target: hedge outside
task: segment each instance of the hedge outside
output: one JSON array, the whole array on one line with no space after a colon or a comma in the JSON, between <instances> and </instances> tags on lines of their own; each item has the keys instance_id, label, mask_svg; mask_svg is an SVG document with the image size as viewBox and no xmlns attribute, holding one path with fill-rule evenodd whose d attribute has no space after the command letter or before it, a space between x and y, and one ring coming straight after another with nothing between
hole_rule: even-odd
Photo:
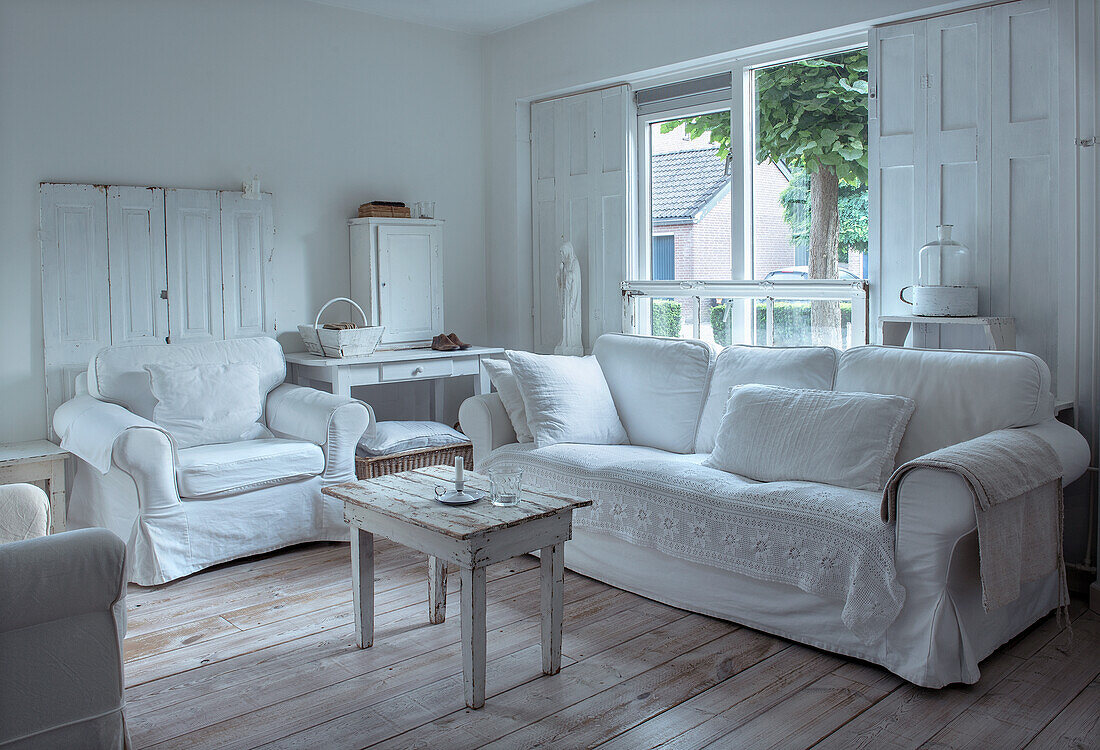
<instances>
[{"instance_id":1,"label":"hedge outside","mask_svg":"<svg viewBox=\"0 0 1100 750\"><path fill-rule=\"evenodd\" d=\"M810 326L811 322L810 301L775 301L773 311L774 346L807 346L812 345ZM710 309L710 320L715 343L721 346L729 346L731 342L731 334L725 305L716 305ZM758 301L755 306L756 341L762 343L766 342L766 302ZM852 308L850 302L841 302L842 327L850 324L852 319Z\"/></svg>"},{"instance_id":2,"label":"hedge outside","mask_svg":"<svg viewBox=\"0 0 1100 750\"><path fill-rule=\"evenodd\" d=\"M682 311L681 304L675 300L659 299L653 299L651 305L651 333L655 336L680 338L682 334Z\"/></svg>"}]
</instances>

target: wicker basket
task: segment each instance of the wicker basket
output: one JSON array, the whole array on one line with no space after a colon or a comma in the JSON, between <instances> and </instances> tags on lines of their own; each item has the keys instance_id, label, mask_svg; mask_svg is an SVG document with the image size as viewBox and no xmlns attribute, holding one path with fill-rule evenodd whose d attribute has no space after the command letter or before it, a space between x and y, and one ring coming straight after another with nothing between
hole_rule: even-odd
<instances>
[{"instance_id":1,"label":"wicker basket","mask_svg":"<svg viewBox=\"0 0 1100 750\"><path fill-rule=\"evenodd\" d=\"M357 478L363 480L410 470L440 465L453 465L456 457L463 457L466 469L473 470L473 454L472 443L466 442L440 447L419 449L393 454L374 457L366 457L356 456L355 461Z\"/></svg>"},{"instance_id":2,"label":"wicker basket","mask_svg":"<svg viewBox=\"0 0 1100 750\"><path fill-rule=\"evenodd\" d=\"M322 314L334 302L348 302L357 310L365 323L367 319L361 307L349 298L333 298L320 309L312 326L299 325L298 329L307 351L312 354L332 358L342 358L364 356L373 354L384 332L384 326L367 326L358 328L338 329L326 329L318 323Z\"/></svg>"}]
</instances>

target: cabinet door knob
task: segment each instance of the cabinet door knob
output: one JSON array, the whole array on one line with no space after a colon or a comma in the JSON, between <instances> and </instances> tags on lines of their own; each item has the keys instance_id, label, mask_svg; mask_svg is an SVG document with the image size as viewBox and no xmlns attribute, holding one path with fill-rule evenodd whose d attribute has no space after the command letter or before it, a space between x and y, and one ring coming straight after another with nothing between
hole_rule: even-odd
<instances>
[{"instance_id":1,"label":"cabinet door knob","mask_svg":"<svg viewBox=\"0 0 1100 750\"><path fill-rule=\"evenodd\" d=\"M423 373L425 369L421 366L417 366L412 372L413 375L418 375Z\"/></svg>"}]
</instances>

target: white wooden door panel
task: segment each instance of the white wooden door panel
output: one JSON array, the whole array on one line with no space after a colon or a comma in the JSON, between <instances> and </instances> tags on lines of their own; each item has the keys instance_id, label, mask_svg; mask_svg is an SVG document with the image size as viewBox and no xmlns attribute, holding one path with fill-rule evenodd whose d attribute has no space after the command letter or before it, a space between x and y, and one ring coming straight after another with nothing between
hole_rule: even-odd
<instances>
[{"instance_id":1,"label":"white wooden door panel","mask_svg":"<svg viewBox=\"0 0 1100 750\"><path fill-rule=\"evenodd\" d=\"M111 306L111 340L113 345L167 343L168 329L167 300L167 273L166 264L163 190L156 188L111 186L107 192L107 232Z\"/></svg>"},{"instance_id":2,"label":"white wooden door panel","mask_svg":"<svg viewBox=\"0 0 1100 750\"><path fill-rule=\"evenodd\" d=\"M927 190L925 155L927 136L924 95L921 84L926 64L926 29L922 22L872 29L869 45L869 87L871 92L869 118L869 165L872 176L869 199L869 220L879 231L871 233L870 277L877 292L872 297L872 317L884 314L906 314L907 306L898 299L899 289L915 282L917 270L916 250L924 221Z\"/></svg>"},{"instance_id":3,"label":"white wooden door panel","mask_svg":"<svg viewBox=\"0 0 1100 750\"><path fill-rule=\"evenodd\" d=\"M443 332L442 265L440 228L436 226L383 225L378 228L380 324L386 327L382 343L394 346L404 346L431 341L434 335ZM429 291L429 303L424 303L426 286Z\"/></svg>"},{"instance_id":4,"label":"white wooden door panel","mask_svg":"<svg viewBox=\"0 0 1100 750\"><path fill-rule=\"evenodd\" d=\"M227 339L268 334L274 335L276 328L273 303L273 288L272 263L274 251L274 236L272 196L264 192L260 200L244 199L241 192L220 191L220 209L224 334Z\"/></svg>"},{"instance_id":5,"label":"white wooden door panel","mask_svg":"<svg viewBox=\"0 0 1100 750\"><path fill-rule=\"evenodd\" d=\"M989 315L990 263L990 203L989 199L990 161L990 16L988 8L934 18L927 21L928 58L927 113L928 153L927 216L917 246L934 238L934 226L940 224L953 224L952 236L970 249L972 278L979 287L979 314Z\"/></svg>"},{"instance_id":6,"label":"white wooden door panel","mask_svg":"<svg viewBox=\"0 0 1100 750\"><path fill-rule=\"evenodd\" d=\"M107 212L106 189L101 186L45 183L40 187L40 240L42 255L42 294L48 431L53 438L52 415L58 406L72 396L76 375L85 370L92 354L111 343L111 323L107 236Z\"/></svg>"},{"instance_id":7,"label":"white wooden door panel","mask_svg":"<svg viewBox=\"0 0 1100 750\"><path fill-rule=\"evenodd\" d=\"M165 191L165 214L169 296L168 303L170 343L191 343L218 340L224 338L222 287L222 269L219 196L217 190L192 190L170 189Z\"/></svg>"},{"instance_id":8,"label":"white wooden door panel","mask_svg":"<svg viewBox=\"0 0 1100 750\"><path fill-rule=\"evenodd\" d=\"M991 314L1015 316L1018 348L1040 355L1056 372L1058 301L1055 275L1058 269L1057 232L1054 221L1053 127L1056 85L1053 75L1053 52L1055 45L1051 9L1047 0L1026 0L990 9L992 21L992 183L991 196L993 216L1004 218L992 224Z\"/></svg>"},{"instance_id":9,"label":"white wooden door panel","mask_svg":"<svg viewBox=\"0 0 1100 750\"><path fill-rule=\"evenodd\" d=\"M630 157L627 137L632 121L632 103L628 87L622 86L532 104L532 171L534 251L534 350L548 353L560 342L562 330L556 278L561 244L568 239L573 245L582 273L582 340L588 349L602 332L621 330L620 282L625 278L630 238L627 207Z\"/></svg>"}]
</instances>

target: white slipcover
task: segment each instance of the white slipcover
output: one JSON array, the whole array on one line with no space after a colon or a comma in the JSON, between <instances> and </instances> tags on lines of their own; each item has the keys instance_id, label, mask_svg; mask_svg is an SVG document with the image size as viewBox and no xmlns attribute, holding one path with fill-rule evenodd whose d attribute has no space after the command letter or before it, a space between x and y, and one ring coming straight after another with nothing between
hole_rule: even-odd
<instances>
[{"instance_id":1,"label":"white slipcover","mask_svg":"<svg viewBox=\"0 0 1100 750\"><path fill-rule=\"evenodd\" d=\"M901 481L896 522L887 528L893 538L891 562L896 583L904 592L904 605L881 635L865 641L845 620L846 599L715 565L705 541L696 558L641 541L642 535L623 527L616 533L586 527L585 508L575 514L577 529L567 546L566 565L579 572L675 606L728 619L824 649L872 661L917 684L929 687L979 680L979 661L1057 606L1059 586L1057 573L1023 586L1019 600L988 613L982 608L973 496L959 475L936 469L916 469ZM1090 453L1082 435L1052 418L1049 372L1041 361L1029 355L1004 352L937 352L864 346L842 354L835 389L907 396L917 402L913 420L925 409L909 450L933 449L1013 425L1039 434L1053 447L1063 465L1063 482L1068 484L1083 475ZM538 463L540 451L514 445L516 436L496 393L469 398L459 410L464 429L473 441L477 466L493 465L517 450ZM645 508L653 490L643 471L623 472L618 484L633 508ZM549 459L538 464L540 476L556 473L561 482L575 481L573 475ZM791 351L754 348L750 357L791 361ZM832 377L814 370L807 378ZM727 474L731 484L745 480ZM770 375L798 376L775 370ZM768 373L766 360L757 372ZM669 460L653 458L655 467Z\"/></svg>"},{"instance_id":2,"label":"white slipcover","mask_svg":"<svg viewBox=\"0 0 1100 750\"><path fill-rule=\"evenodd\" d=\"M707 395L696 433L695 451L708 453L713 450L717 432L725 412L730 390L733 386L753 383L786 387L832 390L838 352L830 347L806 347L776 348L745 346L739 345L725 348L716 356L709 382L704 391Z\"/></svg>"},{"instance_id":3,"label":"white slipcover","mask_svg":"<svg viewBox=\"0 0 1100 750\"><path fill-rule=\"evenodd\" d=\"M39 748L121 748L129 746L123 711L123 639L125 632L125 545L108 531L93 529L68 532L0 545L0 749L9 750Z\"/></svg>"},{"instance_id":4,"label":"white slipcover","mask_svg":"<svg viewBox=\"0 0 1100 750\"><path fill-rule=\"evenodd\" d=\"M353 399L282 383L286 371L281 348L270 338L254 338L189 345L109 347L92 358L87 377L89 393L79 395L55 411L54 425L65 446L78 457L67 518L71 528L101 526L126 539L130 581L155 586L212 565L306 541L348 539L340 503L319 492L324 485L353 480L355 447L374 419L370 407ZM150 420L155 404L144 365L254 363L260 372L264 426L276 437L179 450L171 436Z\"/></svg>"},{"instance_id":5,"label":"white slipcover","mask_svg":"<svg viewBox=\"0 0 1100 750\"><path fill-rule=\"evenodd\" d=\"M703 399L704 387L715 355L710 346L700 341L623 335L599 337L592 351L600 364L620 418L632 445L648 446L677 453L690 453L694 450L696 428Z\"/></svg>"},{"instance_id":6,"label":"white slipcover","mask_svg":"<svg viewBox=\"0 0 1100 750\"><path fill-rule=\"evenodd\" d=\"M896 466L937 449L969 440L995 430L1037 424L1054 416L1049 367L1039 357L1024 352L929 350L919 350L895 347L865 346L847 350L840 355L834 388L839 391L877 393L906 396L914 400L916 405L895 460Z\"/></svg>"}]
</instances>

